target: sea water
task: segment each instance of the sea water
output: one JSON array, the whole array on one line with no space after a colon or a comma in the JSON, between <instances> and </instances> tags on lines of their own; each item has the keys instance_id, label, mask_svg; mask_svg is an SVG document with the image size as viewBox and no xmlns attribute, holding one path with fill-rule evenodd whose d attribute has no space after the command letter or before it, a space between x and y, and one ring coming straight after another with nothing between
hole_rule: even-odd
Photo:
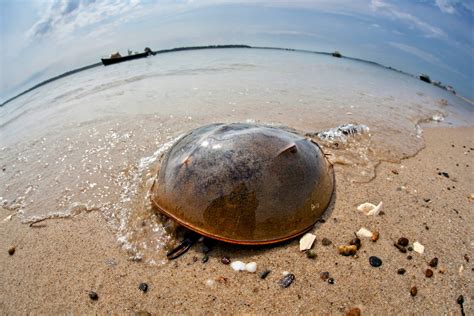
<instances>
[{"instance_id":1,"label":"sea water","mask_svg":"<svg viewBox=\"0 0 474 316\"><path fill-rule=\"evenodd\" d=\"M250 122L290 128L319 142L340 175L357 182L371 181L376 175L375 168L380 161L397 162L416 153L424 147L421 123L432 122L439 125L472 125L474 121L473 106L450 93L399 72L367 63L311 53L277 50L249 49L217 49L170 53L105 67L92 68L47 84L20 97L0 108L0 202L3 208L12 211L25 222L52 217L67 217L90 211L100 212L124 249L135 259L140 259L152 264L162 262L166 246L173 241L174 224L154 211L149 201L149 191L159 166L160 158L181 134L204 124L220 122Z\"/></svg>"}]
</instances>

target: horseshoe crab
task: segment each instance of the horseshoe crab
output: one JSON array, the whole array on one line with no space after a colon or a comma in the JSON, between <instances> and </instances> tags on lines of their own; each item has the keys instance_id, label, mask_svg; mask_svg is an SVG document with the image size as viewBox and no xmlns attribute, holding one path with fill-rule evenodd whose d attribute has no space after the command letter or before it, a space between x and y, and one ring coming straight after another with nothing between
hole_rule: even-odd
<instances>
[{"instance_id":1,"label":"horseshoe crab","mask_svg":"<svg viewBox=\"0 0 474 316\"><path fill-rule=\"evenodd\" d=\"M334 175L333 168L318 145L311 140L289 131L273 127L251 124L235 123L233 124L213 124L197 128L182 136L169 150L164 156L156 180L152 187L151 200L158 210L187 228L204 236L230 243L252 245L270 244L293 238L310 229L322 215L330 202L334 188Z\"/></svg>"}]
</instances>

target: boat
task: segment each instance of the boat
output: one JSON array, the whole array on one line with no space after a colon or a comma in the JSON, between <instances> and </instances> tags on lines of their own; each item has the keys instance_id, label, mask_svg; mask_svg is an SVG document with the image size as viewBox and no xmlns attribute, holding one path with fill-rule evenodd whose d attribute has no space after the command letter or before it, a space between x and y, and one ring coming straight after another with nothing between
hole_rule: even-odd
<instances>
[{"instance_id":1,"label":"boat","mask_svg":"<svg viewBox=\"0 0 474 316\"><path fill-rule=\"evenodd\" d=\"M420 74L419 79L422 81L429 83L431 83L431 80L429 76L425 74Z\"/></svg>"},{"instance_id":2,"label":"boat","mask_svg":"<svg viewBox=\"0 0 474 316\"><path fill-rule=\"evenodd\" d=\"M131 54L130 50L128 56L121 56L119 52L118 52L111 54L109 58L101 58L101 60L104 66L105 66L131 60L143 58L154 55L156 54L151 49L147 47L144 51L143 53L139 53Z\"/></svg>"},{"instance_id":3,"label":"boat","mask_svg":"<svg viewBox=\"0 0 474 316\"><path fill-rule=\"evenodd\" d=\"M330 54L334 57L341 58L342 56L342 55L339 51L335 51Z\"/></svg>"}]
</instances>

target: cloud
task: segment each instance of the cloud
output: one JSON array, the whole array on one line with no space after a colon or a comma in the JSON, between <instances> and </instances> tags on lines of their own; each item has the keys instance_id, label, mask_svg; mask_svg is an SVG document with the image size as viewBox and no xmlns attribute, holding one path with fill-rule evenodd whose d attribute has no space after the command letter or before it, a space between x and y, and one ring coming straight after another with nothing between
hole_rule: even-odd
<instances>
[{"instance_id":1,"label":"cloud","mask_svg":"<svg viewBox=\"0 0 474 316\"><path fill-rule=\"evenodd\" d=\"M373 11L376 11L381 13L392 18L399 20L417 28L423 32L424 32L427 37L441 37L446 35L444 31L437 27L432 25L413 15L409 13L405 12L401 10L397 7L382 0L371 0L370 7Z\"/></svg>"},{"instance_id":2,"label":"cloud","mask_svg":"<svg viewBox=\"0 0 474 316\"><path fill-rule=\"evenodd\" d=\"M49 36L60 38L64 38L77 30L102 23L112 18L116 19L120 17L126 18L126 15L139 7L138 1L134 0L128 0L124 1L118 0L103 0L99 1L93 0L53 0L46 9L42 16L27 32L27 37L33 40Z\"/></svg>"},{"instance_id":3,"label":"cloud","mask_svg":"<svg viewBox=\"0 0 474 316\"><path fill-rule=\"evenodd\" d=\"M457 12L456 11L454 7L450 2L452 1L446 0L435 0L436 4L443 13L453 14Z\"/></svg>"},{"instance_id":4,"label":"cloud","mask_svg":"<svg viewBox=\"0 0 474 316\"><path fill-rule=\"evenodd\" d=\"M430 63L435 64L439 62L439 59L433 55L420 49L416 48L416 47L400 43L394 42L389 42L389 46L390 45L405 52L415 56Z\"/></svg>"}]
</instances>

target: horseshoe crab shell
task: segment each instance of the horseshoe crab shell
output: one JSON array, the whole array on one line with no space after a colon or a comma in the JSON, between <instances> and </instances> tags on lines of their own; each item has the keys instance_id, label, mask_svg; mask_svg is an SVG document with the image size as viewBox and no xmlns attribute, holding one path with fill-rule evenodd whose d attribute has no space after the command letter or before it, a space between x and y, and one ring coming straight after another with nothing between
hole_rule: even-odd
<instances>
[{"instance_id":1,"label":"horseshoe crab shell","mask_svg":"<svg viewBox=\"0 0 474 316\"><path fill-rule=\"evenodd\" d=\"M215 124L201 127L193 130L179 139L164 156L163 161L152 189L151 199L158 210L172 218L180 224L204 236L236 244L271 244L292 238L310 229L329 205L334 188L334 173L332 167L317 144L299 135L282 129L252 124L234 123L236 124Z\"/></svg>"}]
</instances>

